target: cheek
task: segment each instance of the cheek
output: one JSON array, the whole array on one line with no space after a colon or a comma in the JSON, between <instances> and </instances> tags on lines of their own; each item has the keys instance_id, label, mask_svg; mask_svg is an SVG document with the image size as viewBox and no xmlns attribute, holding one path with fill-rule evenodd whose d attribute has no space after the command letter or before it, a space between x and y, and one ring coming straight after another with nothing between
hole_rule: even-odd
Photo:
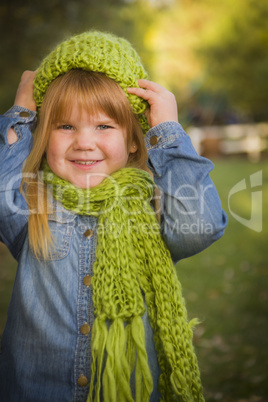
<instances>
[{"instance_id":1,"label":"cheek","mask_svg":"<svg viewBox=\"0 0 268 402\"><path fill-rule=\"evenodd\" d=\"M50 167L54 172L54 173L58 174L58 170L62 162L63 156L64 155L63 144L59 141L58 141L52 136L49 140L46 150L46 158L48 163Z\"/></svg>"},{"instance_id":2,"label":"cheek","mask_svg":"<svg viewBox=\"0 0 268 402\"><path fill-rule=\"evenodd\" d=\"M114 140L116 141L110 142L109 146L107 143L107 147L106 149L108 153L109 151L110 156L117 162L121 164L127 162L129 153L127 149L127 145L126 140L124 137L119 138L121 139L117 138Z\"/></svg>"},{"instance_id":3,"label":"cheek","mask_svg":"<svg viewBox=\"0 0 268 402\"><path fill-rule=\"evenodd\" d=\"M66 147L68 146L66 139L63 138L57 135L53 135L53 131L49 139L46 150L47 157L59 157L64 155Z\"/></svg>"},{"instance_id":4,"label":"cheek","mask_svg":"<svg viewBox=\"0 0 268 402\"><path fill-rule=\"evenodd\" d=\"M53 141L50 140L46 148L46 157L49 164L54 160L55 157L56 159L57 152L57 148L54 146Z\"/></svg>"},{"instance_id":5,"label":"cheek","mask_svg":"<svg viewBox=\"0 0 268 402\"><path fill-rule=\"evenodd\" d=\"M126 165L128 160L128 154L126 146L123 146L119 147L119 146L114 149L113 155L115 162L122 166Z\"/></svg>"}]
</instances>

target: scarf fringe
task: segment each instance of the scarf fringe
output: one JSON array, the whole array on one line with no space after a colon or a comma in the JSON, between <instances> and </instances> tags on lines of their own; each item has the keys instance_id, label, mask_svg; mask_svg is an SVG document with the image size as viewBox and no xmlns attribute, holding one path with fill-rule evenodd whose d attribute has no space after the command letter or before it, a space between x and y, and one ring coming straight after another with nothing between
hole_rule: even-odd
<instances>
[{"instance_id":1,"label":"scarf fringe","mask_svg":"<svg viewBox=\"0 0 268 402\"><path fill-rule=\"evenodd\" d=\"M142 320L140 316L137 316L132 319L131 327L132 331L132 335L137 351L136 376L136 402L142 402L149 401L150 396L153 390L153 382L148 362L146 347L145 342L145 337L144 328Z\"/></svg>"},{"instance_id":2,"label":"scarf fringe","mask_svg":"<svg viewBox=\"0 0 268 402\"><path fill-rule=\"evenodd\" d=\"M100 317L96 317L92 329L92 349L91 382L87 402L99 402L102 400L105 402L148 402L153 389L153 382L148 362L145 341L145 335L143 322L140 316L135 316L125 328L123 318L115 318L108 329L104 319ZM131 375L133 371L135 375L135 400L131 391ZM101 387L103 394L103 400L101 397Z\"/></svg>"},{"instance_id":3,"label":"scarf fringe","mask_svg":"<svg viewBox=\"0 0 268 402\"><path fill-rule=\"evenodd\" d=\"M103 360L104 360L105 346L107 341L108 333L107 326L105 320L101 317L97 317L94 321L92 328L92 334L91 351L92 355L91 374L90 390L88 395L87 402L100 402L100 392L102 385L101 379ZM93 390L94 392L95 395L93 395Z\"/></svg>"}]
</instances>

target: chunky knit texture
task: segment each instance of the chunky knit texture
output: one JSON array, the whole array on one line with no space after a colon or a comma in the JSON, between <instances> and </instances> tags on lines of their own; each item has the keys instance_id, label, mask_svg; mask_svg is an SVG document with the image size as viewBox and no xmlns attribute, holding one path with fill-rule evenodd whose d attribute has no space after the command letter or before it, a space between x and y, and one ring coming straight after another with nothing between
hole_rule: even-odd
<instances>
[{"instance_id":1,"label":"chunky knit texture","mask_svg":"<svg viewBox=\"0 0 268 402\"><path fill-rule=\"evenodd\" d=\"M137 80L147 78L147 74L141 62L140 57L128 41L111 34L97 31L90 31L72 37L58 45L43 61L37 71L34 86L34 97L38 110L43 102L44 96L49 85L54 79L72 69L82 69L88 71L102 72L115 81L121 86L130 102L134 113L139 115L139 120L144 132L148 131L149 127L146 119L144 113L148 105L143 99L127 92L127 87L137 87Z\"/></svg>"},{"instance_id":2,"label":"chunky knit texture","mask_svg":"<svg viewBox=\"0 0 268 402\"><path fill-rule=\"evenodd\" d=\"M95 319L92 330L91 350L92 354L92 373L88 401L99 401L101 388L105 402L148 401L153 387L152 379L148 365L142 317L145 311L143 292L148 309L150 322L154 332L154 338L161 374L159 380L159 388L163 401L203 401L202 391L198 366L192 343L192 328L196 321L187 322L187 314L178 279L169 253L161 237L155 214L150 205L154 187L154 183L149 174L139 169L126 168L114 173L99 185L90 189L80 189L54 175L46 163L44 169L44 181L52 187L54 197L67 209L82 215L98 216L98 229L96 259L93 269L92 287ZM130 376L134 369L136 380L135 396L131 395Z\"/></svg>"}]
</instances>

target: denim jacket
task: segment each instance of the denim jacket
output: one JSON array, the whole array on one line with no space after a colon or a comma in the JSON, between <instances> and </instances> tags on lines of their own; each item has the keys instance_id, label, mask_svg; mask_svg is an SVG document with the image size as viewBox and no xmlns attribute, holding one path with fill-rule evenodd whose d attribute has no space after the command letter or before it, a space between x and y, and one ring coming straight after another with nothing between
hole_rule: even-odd
<instances>
[{"instance_id":1,"label":"denim jacket","mask_svg":"<svg viewBox=\"0 0 268 402\"><path fill-rule=\"evenodd\" d=\"M89 386L91 357L90 352L91 329L94 319L90 281L93 271L97 238L97 217L75 215L54 201L54 211L49 217L49 226L55 241L55 247L48 261L38 261L29 248L27 228L28 216L27 205L19 190L22 166L32 147L32 133L36 118L35 113L14 105L5 115L0 118L0 240L5 243L18 263L18 267L8 314L8 319L1 342L0 361L0 400L5 402L86 401ZM161 233L169 249L174 262L200 252L222 236L227 222L227 217L223 210L216 190L209 176L213 164L208 160L197 155L189 138L177 122L165 122L149 130L145 138L148 154L148 163L161 194ZM155 350L147 313L143 318L145 328L148 359L155 385L151 401L158 400L157 381L159 372ZM18 136L18 141L10 146L7 141L7 132L10 127L14 128Z\"/></svg>"}]
</instances>

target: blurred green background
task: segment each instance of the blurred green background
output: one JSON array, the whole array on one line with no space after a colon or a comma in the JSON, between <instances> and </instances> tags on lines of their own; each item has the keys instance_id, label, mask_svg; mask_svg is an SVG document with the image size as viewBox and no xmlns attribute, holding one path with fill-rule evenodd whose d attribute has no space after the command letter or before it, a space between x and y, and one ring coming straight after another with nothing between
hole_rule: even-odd
<instances>
[{"instance_id":1,"label":"blurred green background","mask_svg":"<svg viewBox=\"0 0 268 402\"><path fill-rule=\"evenodd\" d=\"M41 2L30 0L10 0L0 4L0 28L1 34L0 61L0 113L4 113L12 104L21 74L25 69L36 69L43 58L56 44L72 34L91 29L98 29L112 32L128 39L138 51L152 79L165 86L175 94L178 102L180 120L191 136L193 127L206 132L208 127L213 130L213 135L208 136L210 147L201 147L201 152L213 160L215 168L211 175L217 187L225 210L229 216L229 224L223 238L198 255L180 262L176 267L182 283L190 317L199 317L201 324L196 328L194 341L200 364L206 399L210 401L268 401L268 343L267 338L268 311L267 250L268 214L267 210L268 184L267 150L268 92L268 4L267 0L136 0L106 0L97 2L92 0L48 0ZM7 252L5 246L0 246L0 336L3 330L17 264ZM230 138L240 144L236 153L213 152L213 144L218 146L217 127L240 127L241 133ZM256 157L250 158L242 145L244 132L249 129L253 132L256 127L261 127L264 145ZM237 215L250 221L251 213L261 215L262 227L259 231L246 227L237 220ZM263 205L258 204L258 211L252 211L253 191L259 191ZM262 172L261 184L251 189L250 176ZM231 191L243 179L248 187L230 197Z\"/></svg>"}]
</instances>

